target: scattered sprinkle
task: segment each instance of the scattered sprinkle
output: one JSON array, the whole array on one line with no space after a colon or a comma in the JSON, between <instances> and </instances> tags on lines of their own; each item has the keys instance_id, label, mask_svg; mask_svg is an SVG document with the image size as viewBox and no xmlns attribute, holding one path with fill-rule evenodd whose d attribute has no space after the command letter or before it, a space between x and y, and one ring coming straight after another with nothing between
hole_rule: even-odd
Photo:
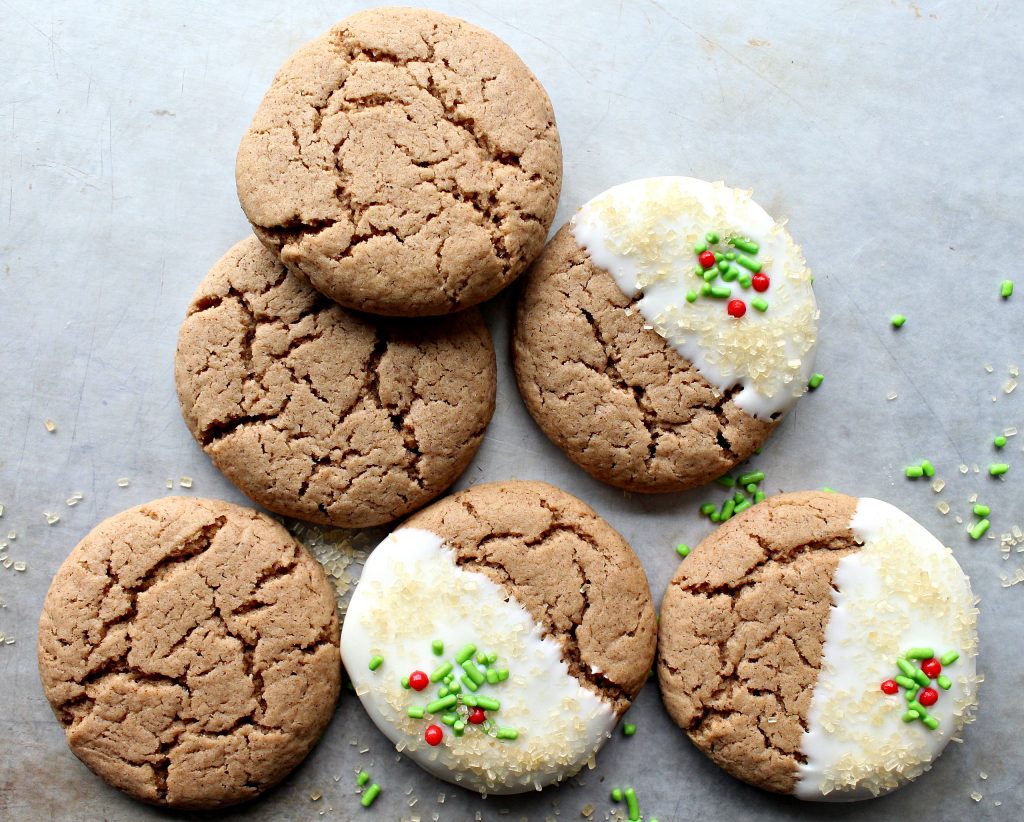
<instances>
[{"instance_id":1,"label":"scattered sprinkle","mask_svg":"<svg viewBox=\"0 0 1024 822\"><path fill-rule=\"evenodd\" d=\"M375 671L380 668L384 661L383 657L379 655L375 655L369 660L368 667L370 671Z\"/></svg>"},{"instance_id":2,"label":"scattered sprinkle","mask_svg":"<svg viewBox=\"0 0 1024 822\"><path fill-rule=\"evenodd\" d=\"M443 655L444 651L444 645L443 641L439 639L432 640L432 650L435 655L439 656Z\"/></svg>"},{"instance_id":3,"label":"scattered sprinkle","mask_svg":"<svg viewBox=\"0 0 1024 822\"><path fill-rule=\"evenodd\" d=\"M636 725L632 723L625 723L623 726L623 735L629 737L635 735L636 731Z\"/></svg>"},{"instance_id":4,"label":"scattered sprinkle","mask_svg":"<svg viewBox=\"0 0 1024 822\"><path fill-rule=\"evenodd\" d=\"M986 517L990 514L990 510L989 506L984 505L980 504L975 504L972 509L974 514L979 517Z\"/></svg>"},{"instance_id":5,"label":"scattered sprinkle","mask_svg":"<svg viewBox=\"0 0 1024 822\"><path fill-rule=\"evenodd\" d=\"M811 377L808 383L808 388L811 390L815 390L819 388L822 383L824 379L824 375L820 373L814 373Z\"/></svg>"},{"instance_id":6,"label":"scattered sprinkle","mask_svg":"<svg viewBox=\"0 0 1024 822\"><path fill-rule=\"evenodd\" d=\"M997 448L1002 448L1006 445L1007 441L1006 436L1002 435L997 435L993 440L993 445Z\"/></svg>"},{"instance_id":7,"label":"scattered sprinkle","mask_svg":"<svg viewBox=\"0 0 1024 822\"><path fill-rule=\"evenodd\" d=\"M681 543L676 546L676 551L680 557L684 558L688 556L691 550L689 546L685 544Z\"/></svg>"},{"instance_id":8,"label":"scattered sprinkle","mask_svg":"<svg viewBox=\"0 0 1024 822\"><path fill-rule=\"evenodd\" d=\"M1012 280L1007 279L1002 281L1000 285L1000 295L1003 299L1007 299L1013 294L1014 284Z\"/></svg>"},{"instance_id":9,"label":"scattered sprinkle","mask_svg":"<svg viewBox=\"0 0 1024 822\"><path fill-rule=\"evenodd\" d=\"M44 424L45 430L51 433L55 432L57 427L55 422L51 419L45 419Z\"/></svg>"},{"instance_id":10,"label":"scattered sprinkle","mask_svg":"<svg viewBox=\"0 0 1024 822\"><path fill-rule=\"evenodd\" d=\"M623 797L622 789L617 787L612 789L611 794L611 800L614 802L621 802Z\"/></svg>"},{"instance_id":11,"label":"scattered sprinkle","mask_svg":"<svg viewBox=\"0 0 1024 822\"><path fill-rule=\"evenodd\" d=\"M380 785L377 783L373 783L366 789L361 798L360 801L361 806L368 809L374 802L381 791Z\"/></svg>"},{"instance_id":12,"label":"scattered sprinkle","mask_svg":"<svg viewBox=\"0 0 1024 822\"><path fill-rule=\"evenodd\" d=\"M988 466L988 471L991 476L1000 476L1006 474L1011 466L1005 463L993 463Z\"/></svg>"},{"instance_id":13,"label":"scattered sprinkle","mask_svg":"<svg viewBox=\"0 0 1024 822\"><path fill-rule=\"evenodd\" d=\"M364 770L360 770L356 778L357 785L361 787L365 786L370 780L370 776L368 772Z\"/></svg>"},{"instance_id":14,"label":"scattered sprinkle","mask_svg":"<svg viewBox=\"0 0 1024 822\"><path fill-rule=\"evenodd\" d=\"M973 540L978 540L987 532L990 526L990 521L987 519L982 519L969 529L968 533Z\"/></svg>"},{"instance_id":15,"label":"scattered sprinkle","mask_svg":"<svg viewBox=\"0 0 1024 822\"><path fill-rule=\"evenodd\" d=\"M901 314L896 314L892 316L891 321L892 326L896 328L900 328L904 325L906 321L906 317Z\"/></svg>"}]
</instances>

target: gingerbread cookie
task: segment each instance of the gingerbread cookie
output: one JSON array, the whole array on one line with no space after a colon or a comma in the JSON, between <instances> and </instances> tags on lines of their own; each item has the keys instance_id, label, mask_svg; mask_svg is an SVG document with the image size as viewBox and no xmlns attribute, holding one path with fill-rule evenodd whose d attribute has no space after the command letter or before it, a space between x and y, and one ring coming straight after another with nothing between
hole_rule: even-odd
<instances>
[{"instance_id":1,"label":"gingerbread cookie","mask_svg":"<svg viewBox=\"0 0 1024 822\"><path fill-rule=\"evenodd\" d=\"M239 149L235 174L242 207L261 240L315 287L345 306L385 315L415 316L445 314L482 302L511 282L538 254L553 220L561 184L561 149L551 105L541 85L511 49L488 32L451 17L422 9L376 8L353 15L298 51L279 71Z\"/></svg>"},{"instance_id":2,"label":"gingerbread cookie","mask_svg":"<svg viewBox=\"0 0 1024 822\"><path fill-rule=\"evenodd\" d=\"M444 499L409 519L370 554L348 610L341 641L343 661L362 703L382 732L422 767L438 777L483 793L513 793L542 788L575 774L598 751L647 678L655 647L655 617L643 568L626 542L584 503L544 482L506 482L481 485Z\"/></svg>"},{"instance_id":3,"label":"gingerbread cookie","mask_svg":"<svg viewBox=\"0 0 1024 822\"><path fill-rule=\"evenodd\" d=\"M478 448L494 408L497 368L490 336L477 309L451 317L400 322L369 317L341 308L288 272L253 236L236 245L214 266L194 295L179 336L175 372L179 397L188 429L222 472L252 499L277 513L323 524L347 527L373 526L399 517L437 497L460 475Z\"/></svg>"},{"instance_id":4,"label":"gingerbread cookie","mask_svg":"<svg viewBox=\"0 0 1024 822\"><path fill-rule=\"evenodd\" d=\"M669 177L640 180L615 187L586 204L554 237L528 275L519 303L513 338L514 365L522 397L538 425L574 461L598 479L637 493L688 490L719 476L751 455L771 433L780 418L806 390L815 348L817 311L807 267L788 233L744 192L691 178Z\"/></svg>"},{"instance_id":5,"label":"gingerbread cookie","mask_svg":"<svg viewBox=\"0 0 1024 822\"><path fill-rule=\"evenodd\" d=\"M923 774L971 718L976 701L977 612L969 581L948 549L913 519L886 502L831 493L807 492L770 497L722 526L683 560L662 601L658 670L663 698L670 715L706 755L732 775L759 787L809 800L847 801L880 796Z\"/></svg>"},{"instance_id":6,"label":"gingerbread cookie","mask_svg":"<svg viewBox=\"0 0 1024 822\"><path fill-rule=\"evenodd\" d=\"M340 686L339 631L333 591L318 563L279 525L260 513L222 502L170 497L128 510L102 522L79 543L55 575L44 604L39 627L39 664L44 690L76 756L108 783L145 802L185 809L218 808L255 797L283 779L310 752L331 719Z\"/></svg>"}]
</instances>

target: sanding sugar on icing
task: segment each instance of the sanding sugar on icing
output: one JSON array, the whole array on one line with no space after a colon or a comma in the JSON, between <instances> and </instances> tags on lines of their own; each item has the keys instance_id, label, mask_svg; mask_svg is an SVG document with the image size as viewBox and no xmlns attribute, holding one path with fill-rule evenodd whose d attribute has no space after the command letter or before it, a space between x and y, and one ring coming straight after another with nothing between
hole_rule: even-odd
<instances>
[{"instance_id":1,"label":"sanding sugar on icing","mask_svg":"<svg viewBox=\"0 0 1024 822\"><path fill-rule=\"evenodd\" d=\"M594 756L618 721L612 706L570 674L557 641L544 636L526 609L486 576L456 565L454 552L434 532L405 527L391 534L369 555L347 613L341 637L342 658L357 694L376 725L405 753L433 775L483 793L513 793L542 788L574 774ZM468 725L459 737L437 717L414 718L407 715L410 706L425 706L437 698L437 682L420 691L404 688L400 680L416 670L429 673L466 644L498 655L496 665L510 672L507 681L482 686L479 692L500 701L500 710L488 714L497 726L515 731L515 739L498 739L482 725ZM440 726L443 736L437 747L426 743L423 733L432 723ZM433 639L444 641L444 658L432 653ZM374 656L383 659L373 672L368 667Z\"/></svg>"},{"instance_id":2,"label":"sanding sugar on icing","mask_svg":"<svg viewBox=\"0 0 1024 822\"><path fill-rule=\"evenodd\" d=\"M890 792L925 772L947 744L972 718L979 678L976 673L977 611L969 581L951 552L921 525L890 504L869 498L860 498L850 528L863 548L840 559L833 577L833 605L825 632L821 669L812 696L800 749L807 761L800 765L795 795L810 800L845 801L869 798ZM927 712L939 723L932 730L919 721L902 721L908 706L903 692L886 694L879 685L898 673L894 662L912 648L934 648L939 653L954 649L960 657L942 672L951 681Z\"/></svg>"},{"instance_id":3,"label":"sanding sugar on icing","mask_svg":"<svg viewBox=\"0 0 1024 822\"><path fill-rule=\"evenodd\" d=\"M811 277L800 250L784 228L751 198L750 192L687 177L660 177L637 180L613 187L582 206L569 224L577 243L589 253L593 262L610 273L622 291L632 297L639 294L636 305L648 324L660 334L713 385L723 392L739 385L735 403L750 415L766 420L785 412L805 391L813 366L818 313L811 285ZM756 262L771 284L763 292L742 284L750 272L734 265L732 278L715 277L713 284L719 295L687 300L687 292L699 293L706 283L698 272L695 249L707 244L708 232L722 241L737 236L757 247ZM735 301L743 301L742 317L729 314ZM766 309L753 311L754 301Z\"/></svg>"}]
</instances>

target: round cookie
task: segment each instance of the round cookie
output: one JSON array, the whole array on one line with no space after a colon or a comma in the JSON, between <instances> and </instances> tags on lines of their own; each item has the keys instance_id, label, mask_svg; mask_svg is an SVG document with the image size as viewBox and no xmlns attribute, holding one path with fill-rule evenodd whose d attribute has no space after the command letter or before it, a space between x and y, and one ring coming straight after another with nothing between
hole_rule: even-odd
<instances>
[{"instance_id":1,"label":"round cookie","mask_svg":"<svg viewBox=\"0 0 1024 822\"><path fill-rule=\"evenodd\" d=\"M686 490L718 477L746 458L765 441L785 411L805 392L813 363L817 314L808 268L788 233L743 191L684 177L644 179L614 187L585 205L554 237L528 274L519 302L513 337L513 358L520 391L537 424L569 457L597 479L636 493ZM717 253L721 258L704 276L700 253ZM733 301L745 305L741 318L728 313Z\"/></svg>"},{"instance_id":2,"label":"round cookie","mask_svg":"<svg viewBox=\"0 0 1024 822\"><path fill-rule=\"evenodd\" d=\"M834 493L804 492L771 497L728 522L707 538L682 562L662 601L658 671L664 703L673 719L706 755L732 775L761 788L809 800L852 801L886 794L922 774L972 717L976 701L977 611L969 582L950 551L916 521L888 503Z\"/></svg>"},{"instance_id":3,"label":"round cookie","mask_svg":"<svg viewBox=\"0 0 1024 822\"><path fill-rule=\"evenodd\" d=\"M419 765L437 777L488 795L536 790L572 776L595 755L646 680L655 650L656 622L647 582L640 562L623 538L581 501L545 483L514 481L481 485L442 500L409 519L370 554L348 609L341 641L342 659L364 707L382 732ZM444 645L439 654L431 647L435 639Z\"/></svg>"},{"instance_id":4,"label":"round cookie","mask_svg":"<svg viewBox=\"0 0 1024 822\"><path fill-rule=\"evenodd\" d=\"M168 497L123 512L98 524L69 555L51 582L40 619L38 653L43 688L76 756L109 784L144 802L184 809L216 808L251 799L282 780L312 749L331 719L340 688L339 629L333 591L317 561L278 524L255 511L213 500Z\"/></svg>"},{"instance_id":5,"label":"round cookie","mask_svg":"<svg viewBox=\"0 0 1024 822\"><path fill-rule=\"evenodd\" d=\"M179 335L175 369L177 389L187 426L218 468L252 499L276 513L340 527L366 527L396 519L437 497L461 474L477 450L494 409L497 365L489 333L476 308L447 318L400 322L370 317L343 309L288 272L273 255L251 236L231 249L212 269L194 295Z\"/></svg>"},{"instance_id":6,"label":"round cookie","mask_svg":"<svg viewBox=\"0 0 1024 822\"><path fill-rule=\"evenodd\" d=\"M258 237L292 269L342 305L384 315L415 316L443 314L481 303L510 283L539 254L554 216L561 185L561 149L552 108L543 88L514 52L492 34L460 20L423 9L378 8L352 15L298 51L278 72L240 146L235 169L240 202Z\"/></svg>"}]
</instances>

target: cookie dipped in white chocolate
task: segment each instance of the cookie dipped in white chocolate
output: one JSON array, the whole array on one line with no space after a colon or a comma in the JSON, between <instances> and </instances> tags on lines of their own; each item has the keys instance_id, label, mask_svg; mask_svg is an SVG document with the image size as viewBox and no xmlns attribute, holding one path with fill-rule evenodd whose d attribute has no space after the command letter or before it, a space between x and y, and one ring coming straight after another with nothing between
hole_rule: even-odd
<instances>
[{"instance_id":1,"label":"cookie dipped in white chocolate","mask_svg":"<svg viewBox=\"0 0 1024 822\"><path fill-rule=\"evenodd\" d=\"M611 188L583 206L570 222L574 237L596 265L608 271L625 294L636 299L636 306L648 323L723 394L738 385L734 400L739 408L758 419L777 419L805 392L813 366L818 312L803 255L784 227L752 200L750 192L687 177L658 177L633 181ZM712 254L718 250L723 271L703 278L697 250L706 246ZM743 316L731 316L728 308L733 301L743 302ZM757 273L767 276L767 287L764 280L745 285Z\"/></svg>"},{"instance_id":2,"label":"cookie dipped in white chocolate","mask_svg":"<svg viewBox=\"0 0 1024 822\"><path fill-rule=\"evenodd\" d=\"M951 552L922 526L891 504L861 497L850 527L862 549L840 559L833 577L833 604L825 632L821 669L812 696L800 749L806 761L800 766L795 795L808 800L851 801L886 794L924 773L970 718L976 702L977 611L969 582ZM887 695L880 684L906 675L897 665L897 658L919 670L922 660L904 657L912 649L931 652L950 661L929 687L939 696L928 708L907 700L904 686ZM916 719L907 709L919 709Z\"/></svg>"},{"instance_id":3,"label":"cookie dipped in white chocolate","mask_svg":"<svg viewBox=\"0 0 1024 822\"><path fill-rule=\"evenodd\" d=\"M391 534L370 554L350 604L341 637L341 655L358 697L378 728L421 767L441 779L484 793L506 794L538 789L573 775L597 753L618 720L612 706L570 674L557 641L544 637L528 611L485 575L457 566L454 554L438 535L418 528L402 528ZM452 705L425 712L423 718L409 716L409 709L426 708L440 698L444 682L438 676L421 691L403 687L402 680L416 670L431 675L449 665L458 691ZM494 699L501 705L497 710L487 709L484 724L470 723L470 702ZM434 725L442 732L440 744L433 746L424 739L427 727ZM477 650L466 667L456 658L470 644ZM467 684L474 669L486 676L475 692ZM491 665L476 661L476 653L498 655ZM433 654L432 641L443 641L443 654ZM444 723L445 714L458 716L458 726ZM375 671L368 666L375 657L383 658Z\"/></svg>"}]
</instances>

